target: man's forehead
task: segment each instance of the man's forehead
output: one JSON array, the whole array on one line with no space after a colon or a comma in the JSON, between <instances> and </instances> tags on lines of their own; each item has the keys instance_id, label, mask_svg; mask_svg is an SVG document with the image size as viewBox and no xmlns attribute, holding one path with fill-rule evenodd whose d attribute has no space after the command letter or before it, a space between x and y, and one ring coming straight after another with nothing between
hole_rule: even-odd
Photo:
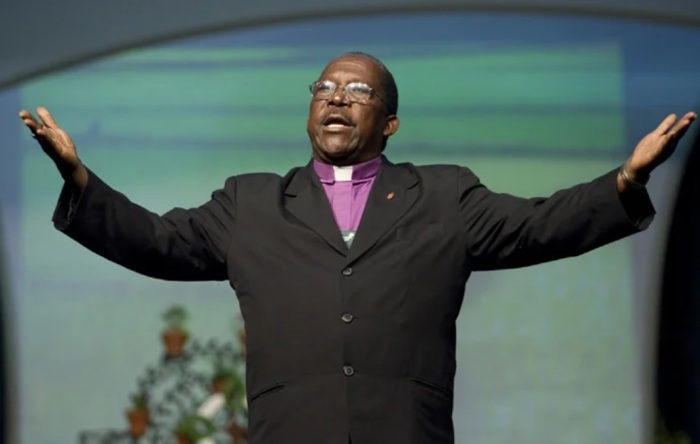
<instances>
[{"instance_id":1,"label":"man's forehead","mask_svg":"<svg viewBox=\"0 0 700 444\"><path fill-rule=\"evenodd\" d=\"M341 75L345 73L362 77L371 78L378 75L378 67L374 61L370 58L358 55L350 55L348 56L344 56L331 61L322 72L322 76Z\"/></svg>"}]
</instances>

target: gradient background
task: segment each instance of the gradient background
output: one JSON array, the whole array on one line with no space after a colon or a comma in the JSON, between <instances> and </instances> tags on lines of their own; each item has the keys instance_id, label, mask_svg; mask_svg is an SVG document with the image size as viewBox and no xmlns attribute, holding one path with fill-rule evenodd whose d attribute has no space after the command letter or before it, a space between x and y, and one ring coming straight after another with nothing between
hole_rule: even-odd
<instances>
[{"instance_id":1,"label":"gradient background","mask_svg":"<svg viewBox=\"0 0 700 444\"><path fill-rule=\"evenodd\" d=\"M153 212L202 204L227 176L252 171L284 172L308 161L310 151L304 128L309 99L307 87L329 59L347 50L362 50L380 57L394 73L399 87L401 127L386 151L391 160L417 163L455 163L470 166L491 189L527 196L547 195L560 188L591 179L620 165L641 137L656 126L666 114L694 109L700 94L700 60L688 54L700 46L700 29L621 20L554 15L491 13L425 13L303 21L208 35L121 53L0 90L0 130L3 170L18 179L3 190L3 233L9 255L11 302L18 434L20 444L75 443L80 430L126 427L123 412L139 376L160 357L161 313L173 303L182 303L191 314L190 330L198 337L226 339L238 317L238 305L227 283L166 283L135 275L88 252L51 228L50 217L62 182L51 163L26 134L16 114L19 109L46 106L77 143L82 160L111 185ZM650 231L577 258L520 270L476 274L471 281L459 321L458 366L454 419L458 443L641 443L645 432L646 379L645 342L650 328L648 314L659 275L658 264L677 179L686 145L655 175L650 191L659 214Z\"/></svg>"}]
</instances>

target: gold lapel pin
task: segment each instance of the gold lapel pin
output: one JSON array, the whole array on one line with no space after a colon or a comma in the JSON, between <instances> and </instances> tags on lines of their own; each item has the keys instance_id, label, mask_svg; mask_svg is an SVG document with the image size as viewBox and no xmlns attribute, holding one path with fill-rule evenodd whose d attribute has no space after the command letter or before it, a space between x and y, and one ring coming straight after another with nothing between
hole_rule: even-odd
<instances>
[{"instance_id":1,"label":"gold lapel pin","mask_svg":"<svg viewBox=\"0 0 700 444\"><path fill-rule=\"evenodd\" d=\"M395 193L393 192L391 192L387 194L387 199L390 200L394 198L395 197Z\"/></svg>"}]
</instances>

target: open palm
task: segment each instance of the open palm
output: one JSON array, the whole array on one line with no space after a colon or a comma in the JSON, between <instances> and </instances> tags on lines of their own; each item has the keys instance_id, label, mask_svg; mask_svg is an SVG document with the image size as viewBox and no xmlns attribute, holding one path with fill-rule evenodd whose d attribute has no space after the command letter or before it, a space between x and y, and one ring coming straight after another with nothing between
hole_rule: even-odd
<instances>
[{"instance_id":1,"label":"open palm","mask_svg":"<svg viewBox=\"0 0 700 444\"><path fill-rule=\"evenodd\" d=\"M664 162L672 155L676 148L678 143L688 130L696 116L692 111L684 115L682 119L678 120L676 115L672 114L666 117L656 129L641 139L627 163L627 171L637 179L645 180L655 168Z\"/></svg>"},{"instance_id":2,"label":"open palm","mask_svg":"<svg viewBox=\"0 0 700 444\"><path fill-rule=\"evenodd\" d=\"M49 111L41 107L37 109L38 119L28 111L23 110L18 114L24 123L31 132L33 137L37 140L42 149L54 162L58 170L65 180L73 182L73 184L83 188L87 180L87 173L77 154L76 148L72 139L55 121Z\"/></svg>"}]
</instances>

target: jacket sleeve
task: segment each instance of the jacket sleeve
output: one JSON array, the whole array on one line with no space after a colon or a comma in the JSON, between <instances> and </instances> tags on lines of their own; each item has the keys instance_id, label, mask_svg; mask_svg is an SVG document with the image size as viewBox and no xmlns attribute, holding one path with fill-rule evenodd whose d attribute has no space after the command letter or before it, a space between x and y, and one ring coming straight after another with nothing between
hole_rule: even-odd
<instances>
[{"instance_id":1,"label":"jacket sleeve","mask_svg":"<svg viewBox=\"0 0 700 444\"><path fill-rule=\"evenodd\" d=\"M649 226L655 213L653 206L646 191L642 191L635 208L635 214L628 214L621 202L616 185L617 170L612 171L592 181L559 191L547 198L535 198L527 199L488 190L468 168L462 168L459 173L459 208L461 224L474 270L489 270L522 267L582 254L645 229Z\"/></svg>"},{"instance_id":2,"label":"jacket sleeve","mask_svg":"<svg viewBox=\"0 0 700 444\"><path fill-rule=\"evenodd\" d=\"M235 178L229 178L224 187L212 193L211 199L200 207L189 209L176 208L160 216L130 201L127 197L111 188L92 172L88 170L89 176L88 184L82 194L78 196L65 186L61 191L53 219L55 228L102 257L142 274L159 279L185 281L226 280L226 254L229 247L231 230L235 222Z\"/></svg>"}]
</instances>

